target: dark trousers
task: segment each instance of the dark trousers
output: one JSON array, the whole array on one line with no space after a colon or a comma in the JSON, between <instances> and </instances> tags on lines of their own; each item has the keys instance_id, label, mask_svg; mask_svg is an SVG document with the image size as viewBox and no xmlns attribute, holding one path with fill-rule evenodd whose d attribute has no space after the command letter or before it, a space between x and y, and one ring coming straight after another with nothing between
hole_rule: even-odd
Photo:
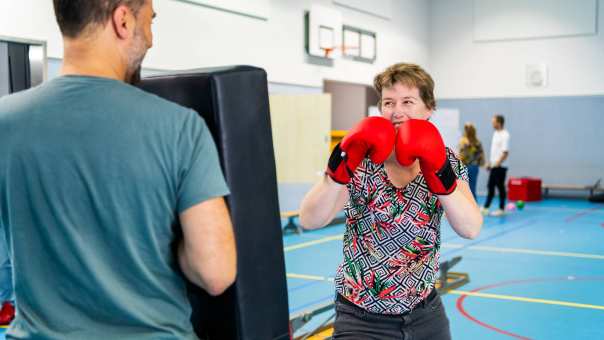
<instances>
[{"instance_id":1,"label":"dark trousers","mask_svg":"<svg viewBox=\"0 0 604 340\"><path fill-rule=\"evenodd\" d=\"M338 294L335 304L336 315L333 338L335 340L367 340L371 339L380 340L451 340L449 322L439 295L435 290L412 311L402 315L390 315L370 313L350 302Z\"/></svg>"},{"instance_id":2,"label":"dark trousers","mask_svg":"<svg viewBox=\"0 0 604 340\"><path fill-rule=\"evenodd\" d=\"M477 165L467 165L469 182L470 189L475 199L477 198L476 187L478 174L479 172L479 166Z\"/></svg>"},{"instance_id":3,"label":"dark trousers","mask_svg":"<svg viewBox=\"0 0 604 340\"><path fill-rule=\"evenodd\" d=\"M490 170L488 182L488 195L484 207L489 208L495 193L495 188L497 188L499 195L499 208L504 211L506 196L505 181L507 170L507 168L503 167L495 167Z\"/></svg>"}]
</instances>

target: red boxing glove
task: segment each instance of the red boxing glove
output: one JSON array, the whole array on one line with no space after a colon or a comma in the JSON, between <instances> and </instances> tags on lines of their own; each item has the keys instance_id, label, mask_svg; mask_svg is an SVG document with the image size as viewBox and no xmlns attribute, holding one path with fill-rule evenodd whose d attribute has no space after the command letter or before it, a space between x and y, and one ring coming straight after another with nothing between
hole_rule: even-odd
<instances>
[{"instance_id":1,"label":"red boxing glove","mask_svg":"<svg viewBox=\"0 0 604 340\"><path fill-rule=\"evenodd\" d=\"M342 184L347 184L353 175L355 170L364 158L369 156L372 161L377 164L383 163L389 156L394 148L395 138L395 130L393 124L388 120L382 117L369 117L364 119L345 136L341 143L337 144L332 153L329 159L327 170L327 174L336 182Z\"/></svg>"},{"instance_id":2,"label":"red boxing glove","mask_svg":"<svg viewBox=\"0 0 604 340\"><path fill-rule=\"evenodd\" d=\"M395 147L396 158L399 163L404 166L410 166L418 158L420 162L420 167L429 189L432 193L440 195L447 195L454 191L456 187L456 176L447 157L444 143L440 134L435 126L426 120L411 119L401 124L398 128Z\"/></svg>"}]
</instances>

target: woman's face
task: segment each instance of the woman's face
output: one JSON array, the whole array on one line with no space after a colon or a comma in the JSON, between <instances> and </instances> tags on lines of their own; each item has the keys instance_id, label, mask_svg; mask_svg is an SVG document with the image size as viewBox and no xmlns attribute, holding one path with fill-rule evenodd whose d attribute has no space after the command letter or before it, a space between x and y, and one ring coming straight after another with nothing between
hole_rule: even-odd
<instances>
[{"instance_id":1,"label":"woman's face","mask_svg":"<svg viewBox=\"0 0 604 340\"><path fill-rule=\"evenodd\" d=\"M410 119L427 119L432 115L432 110L427 108L420 96L418 88L404 85L397 82L391 87L382 89L382 99L380 109L383 117L390 120L394 125L396 129L401 123Z\"/></svg>"}]
</instances>

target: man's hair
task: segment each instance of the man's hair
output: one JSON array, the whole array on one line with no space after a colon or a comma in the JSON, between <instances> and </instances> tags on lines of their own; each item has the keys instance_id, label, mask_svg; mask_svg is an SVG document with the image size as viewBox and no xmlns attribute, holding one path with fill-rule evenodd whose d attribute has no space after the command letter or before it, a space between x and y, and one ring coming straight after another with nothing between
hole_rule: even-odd
<instances>
[{"instance_id":1,"label":"man's hair","mask_svg":"<svg viewBox=\"0 0 604 340\"><path fill-rule=\"evenodd\" d=\"M428 109L436 109L436 104L434 96L434 82L431 76L419 66L415 64L403 63L398 63L389 67L374 78L374 88L377 92L379 100L379 105L381 106L382 89L394 86L397 82L405 86L418 88L419 93L422 100Z\"/></svg>"},{"instance_id":2,"label":"man's hair","mask_svg":"<svg viewBox=\"0 0 604 340\"><path fill-rule=\"evenodd\" d=\"M501 127L504 127L505 119L502 115L495 115L494 117L496 121L500 124Z\"/></svg>"},{"instance_id":3,"label":"man's hair","mask_svg":"<svg viewBox=\"0 0 604 340\"><path fill-rule=\"evenodd\" d=\"M91 26L103 24L109 19L116 8L121 5L127 5L133 12L135 16L147 0L53 0L55 14L58 25L63 36L70 38L76 38Z\"/></svg>"}]
</instances>

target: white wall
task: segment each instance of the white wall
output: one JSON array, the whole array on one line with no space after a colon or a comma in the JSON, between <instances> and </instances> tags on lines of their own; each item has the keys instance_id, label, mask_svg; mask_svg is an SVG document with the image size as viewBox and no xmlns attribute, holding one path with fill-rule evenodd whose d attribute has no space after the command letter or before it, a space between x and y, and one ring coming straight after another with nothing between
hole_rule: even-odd
<instances>
[{"instance_id":1,"label":"white wall","mask_svg":"<svg viewBox=\"0 0 604 340\"><path fill-rule=\"evenodd\" d=\"M378 54L375 64L367 64L346 60L337 60L332 67L309 63L304 50L303 12L314 2L333 7L331 0L270 0L270 20L264 21L174 0L154 0L158 17L154 25L155 47L150 50L144 66L153 69L178 69L237 64L249 64L266 68L270 82L321 87L323 78L329 79L370 84L374 75L388 65L400 61L412 61L426 66L437 82L436 95L440 98L581 95L604 94L604 36L601 31L604 24L604 6L600 0L598 19L599 32L595 35L541 39L481 42L473 42L473 0L392 0L392 21L336 6L342 14L345 23L378 32ZM60 58L62 54L62 43L54 18L51 0L0 0L0 36L7 36L48 41L48 57ZM549 66L549 85L542 89L531 89L525 86L525 65L544 63Z\"/></svg>"},{"instance_id":2,"label":"white wall","mask_svg":"<svg viewBox=\"0 0 604 340\"><path fill-rule=\"evenodd\" d=\"M430 5L430 70L436 81L436 94L438 98L462 98L538 96L591 95L604 95L604 36L601 29L604 25L604 6L600 0L597 18L599 30L598 34L567 37L485 42L473 42L473 0L431 0ZM549 71L549 85L544 88L530 88L525 85L525 65L547 63ZM500 13L504 16L515 11ZM513 22L513 16L508 21Z\"/></svg>"},{"instance_id":3,"label":"white wall","mask_svg":"<svg viewBox=\"0 0 604 340\"><path fill-rule=\"evenodd\" d=\"M377 60L373 65L347 60L336 60L331 67L308 63L304 48L304 26L303 13L310 8L311 3L318 3L327 6L334 6L330 0L270 0L270 18L266 21L238 15L175 0L154 0L154 6L158 16L154 24L154 47L149 51L143 67L155 69L181 69L239 64L248 64L265 68L268 73L269 81L310 86L322 86L323 78L352 82L370 84L374 75L390 64L404 60L426 65L428 61L428 15L429 3L423 0L393 0L392 21L341 7L335 7L342 13L344 23L376 32L378 41ZM48 41L48 57L61 58L62 46L60 34L55 21L51 1L43 0L1 0L0 5L0 35Z\"/></svg>"}]
</instances>

